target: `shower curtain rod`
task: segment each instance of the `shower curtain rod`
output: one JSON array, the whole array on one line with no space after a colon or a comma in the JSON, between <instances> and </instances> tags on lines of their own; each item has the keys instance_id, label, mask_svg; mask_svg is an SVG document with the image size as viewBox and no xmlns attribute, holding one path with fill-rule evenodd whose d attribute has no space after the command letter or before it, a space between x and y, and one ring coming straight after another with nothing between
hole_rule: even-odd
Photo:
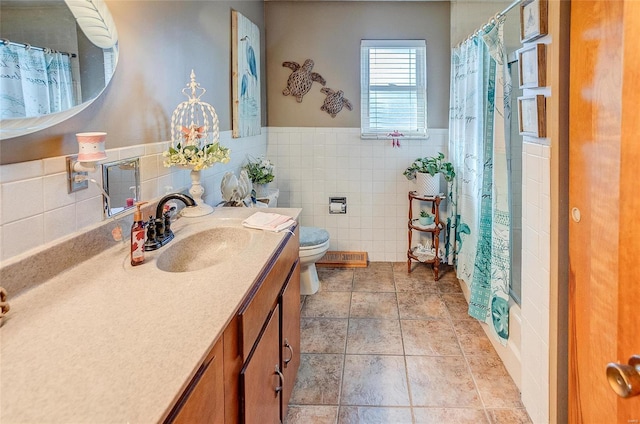
<instances>
[{"instance_id":1,"label":"shower curtain rod","mask_svg":"<svg viewBox=\"0 0 640 424\"><path fill-rule=\"evenodd\" d=\"M32 49L40 51L46 51L57 52L56 50L33 46L27 43L21 43L13 42L7 39L2 38L4 39L0 39L1 43L5 45L12 45L20 47L23 47L27 49ZM78 56L74 53L62 52L58 52L64 55L67 55L73 58L77 57Z\"/></svg>"},{"instance_id":2,"label":"shower curtain rod","mask_svg":"<svg viewBox=\"0 0 640 424\"><path fill-rule=\"evenodd\" d=\"M496 16L500 17L503 16L508 12L515 7L520 4L521 1L519 0L515 0L501 12Z\"/></svg>"},{"instance_id":3,"label":"shower curtain rod","mask_svg":"<svg viewBox=\"0 0 640 424\"><path fill-rule=\"evenodd\" d=\"M463 43L470 39L476 34L501 17L506 15L508 12L521 3L521 0L515 0L502 11L497 13L484 25L477 30L472 33L456 45L456 47L460 46Z\"/></svg>"}]
</instances>

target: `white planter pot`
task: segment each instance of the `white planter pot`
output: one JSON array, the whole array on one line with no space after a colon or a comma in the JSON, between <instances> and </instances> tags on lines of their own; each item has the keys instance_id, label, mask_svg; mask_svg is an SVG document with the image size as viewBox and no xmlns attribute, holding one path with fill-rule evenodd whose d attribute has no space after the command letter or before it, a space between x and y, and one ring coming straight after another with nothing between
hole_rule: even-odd
<instances>
[{"instance_id":1,"label":"white planter pot","mask_svg":"<svg viewBox=\"0 0 640 424\"><path fill-rule=\"evenodd\" d=\"M441 181L443 178L442 174L438 173L434 177L427 173L421 173L416 173L417 193L421 195L433 196L441 193Z\"/></svg>"},{"instance_id":2,"label":"white planter pot","mask_svg":"<svg viewBox=\"0 0 640 424\"><path fill-rule=\"evenodd\" d=\"M253 186L256 193L256 198L266 198L269 194L269 183L263 184L255 184L254 182Z\"/></svg>"}]
</instances>

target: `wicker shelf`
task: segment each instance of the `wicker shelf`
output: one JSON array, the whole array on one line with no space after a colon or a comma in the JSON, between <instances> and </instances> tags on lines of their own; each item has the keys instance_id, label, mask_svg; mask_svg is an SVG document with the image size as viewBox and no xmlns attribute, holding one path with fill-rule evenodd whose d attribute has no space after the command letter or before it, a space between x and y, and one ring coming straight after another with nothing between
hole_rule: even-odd
<instances>
[{"instance_id":1,"label":"wicker shelf","mask_svg":"<svg viewBox=\"0 0 640 424\"><path fill-rule=\"evenodd\" d=\"M430 196L420 195L416 191L411 191L408 195L409 200L408 225L408 242L407 259L408 272L411 272L411 262L414 261L432 265L435 280L439 280L439 267L441 260L439 256L439 235L444 226L440 219L440 214L439 210L441 201L445 198L443 195ZM418 223L418 219L413 219L413 201L431 202L431 212L434 216L434 223L427 226L423 226ZM412 246L413 231L431 234L431 244L434 250L434 253L422 252L418 251L416 246Z\"/></svg>"}]
</instances>

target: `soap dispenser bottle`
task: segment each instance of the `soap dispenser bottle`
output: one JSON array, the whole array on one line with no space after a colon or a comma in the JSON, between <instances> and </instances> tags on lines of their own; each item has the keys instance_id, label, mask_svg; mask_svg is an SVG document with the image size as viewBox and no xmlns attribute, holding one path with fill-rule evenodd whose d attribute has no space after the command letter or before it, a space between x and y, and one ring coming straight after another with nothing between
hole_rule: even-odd
<instances>
[{"instance_id":1,"label":"soap dispenser bottle","mask_svg":"<svg viewBox=\"0 0 640 424\"><path fill-rule=\"evenodd\" d=\"M131 245L130 247L131 265L136 266L142 264L145 259L145 252L144 248L145 242L145 224L142 218L141 206L147 202L135 202L136 210L134 216L131 231Z\"/></svg>"}]
</instances>

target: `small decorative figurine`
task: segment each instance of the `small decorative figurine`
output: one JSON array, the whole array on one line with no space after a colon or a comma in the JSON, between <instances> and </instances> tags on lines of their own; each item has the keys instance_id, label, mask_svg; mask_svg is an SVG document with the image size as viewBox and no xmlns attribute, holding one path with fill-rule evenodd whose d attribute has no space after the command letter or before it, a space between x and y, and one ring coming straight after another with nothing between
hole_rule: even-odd
<instances>
[{"instance_id":1,"label":"small decorative figurine","mask_svg":"<svg viewBox=\"0 0 640 424\"><path fill-rule=\"evenodd\" d=\"M223 200L225 201L224 206L245 206L244 202L251 193L252 189L252 184L250 179L246 170L241 170L240 174L240 178L237 178L233 172L229 172L225 173L221 181L221 191Z\"/></svg>"},{"instance_id":2,"label":"small decorative figurine","mask_svg":"<svg viewBox=\"0 0 640 424\"><path fill-rule=\"evenodd\" d=\"M405 135L396 130L395 130L391 133L387 134L387 136L392 137L392 147L400 147L399 137L403 137Z\"/></svg>"},{"instance_id":3,"label":"small decorative figurine","mask_svg":"<svg viewBox=\"0 0 640 424\"><path fill-rule=\"evenodd\" d=\"M304 95L310 91L313 82L318 82L323 86L327 83L322 76L317 73L312 71L314 64L313 60L307 59L302 66L295 62L283 62L282 66L290 68L293 71L289 77L287 82L287 86L283 91L283 95L287 96L291 95L295 97L297 102L302 102Z\"/></svg>"},{"instance_id":4,"label":"small decorative figurine","mask_svg":"<svg viewBox=\"0 0 640 424\"><path fill-rule=\"evenodd\" d=\"M343 106L350 110L354 110L353 109L352 105L348 99L344 98L344 93L342 90L334 91L330 88L322 88L321 92L327 95L324 102L320 109L330 114L333 119L341 110L342 110Z\"/></svg>"}]
</instances>

